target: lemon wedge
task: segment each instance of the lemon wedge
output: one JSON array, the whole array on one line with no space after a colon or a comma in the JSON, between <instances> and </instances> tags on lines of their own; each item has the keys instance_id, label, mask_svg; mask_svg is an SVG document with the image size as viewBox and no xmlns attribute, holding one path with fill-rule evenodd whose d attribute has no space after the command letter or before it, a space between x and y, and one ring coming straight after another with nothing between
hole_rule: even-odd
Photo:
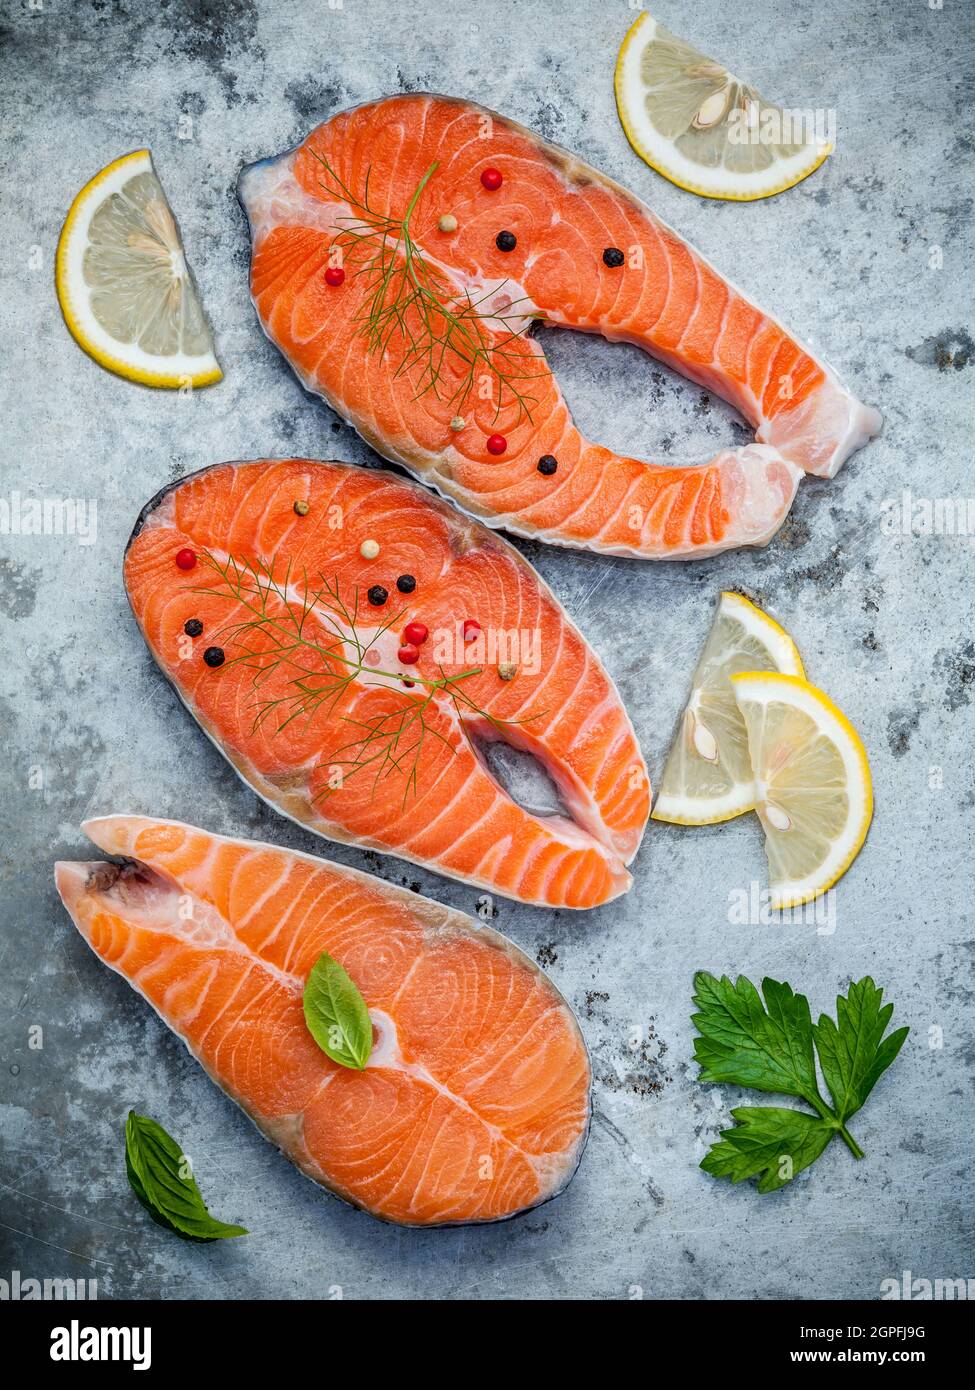
<instances>
[{"instance_id":1,"label":"lemon wedge","mask_svg":"<svg viewBox=\"0 0 975 1390\"><path fill-rule=\"evenodd\" d=\"M128 379L158 388L202 387L220 380L222 373L214 353L212 337L184 255L178 230L147 150L139 150L111 163L86 185L72 203L60 237L56 261L56 289L65 321L79 345L104 367Z\"/></svg>"},{"instance_id":2,"label":"lemon wedge","mask_svg":"<svg viewBox=\"0 0 975 1390\"><path fill-rule=\"evenodd\" d=\"M727 820L755 808L755 788L745 725L728 678L736 672L765 670L804 675L799 652L788 633L750 601L737 593L723 592L713 623L693 676L691 692L661 778L659 794L652 813L653 819L687 825L709 824Z\"/></svg>"},{"instance_id":3,"label":"lemon wedge","mask_svg":"<svg viewBox=\"0 0 975 1390\"><path fill-rule=\"evenodd\" d=\"M767 671L732 675L730 683L747 729L749 750L756 787L756 808L765 832L770 878L770 905L774 910L797 906L824 893L847 871L865 841L873 811L872 782L866 751L851 723L824 693L797 676Z\"/></svg>"},{"instance_id":4,"label":"lemon wedge","mask_svg":"<svg viewBox=\"0 0 975 1390\"><path fill-rule=\"evenodd\" d=\"M820 167L832 149L821 114L803 109L785 109L765 101L755 89L660 25L647 11L632 24L620 48L615 73L616 100L620 119L632 147L652 168L685 190L719 199L747 201L767 197L792 187Z\"/></svg>"}]
</instances>

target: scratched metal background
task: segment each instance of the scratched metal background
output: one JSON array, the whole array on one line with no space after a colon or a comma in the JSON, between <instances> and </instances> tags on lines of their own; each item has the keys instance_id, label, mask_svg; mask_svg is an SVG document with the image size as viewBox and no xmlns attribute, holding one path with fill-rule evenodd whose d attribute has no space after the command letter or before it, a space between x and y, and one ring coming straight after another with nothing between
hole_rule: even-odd
<instances>
[{"instance_id":1,"label":"scratched metal background","mask_svg":"<svg viewBox=\"0 0 975 1390\"><path fill-rule=\"evenodd\" d=\"M2 494L97 498L98 539L0 537L2 958L0 973L0 1275L97 1277L102 1297L344 1296L625 1298L636 1285L649 1297L877 1296L886 1276L965 1277L972 1269L972 858L975 661L970 540L885 536L880 505L906 487L924 497L972 495L972 9L949 0L832 0L798 13L788 1L659 3L659 17L787 103L835 107L839 148L821 171L787 195L750 206L701 201L658 178L629 150L613 110L612 61L633 14L626 4L345 0L341 9L294 0L156 4L154 0L4 0L1 261L4 343ZM805 481L787 525L765 550L665 568L523 546L587 633L617 681L657 775L720 587L744 585L794 632L809 669L861 728L874 766L878 810L866 849L836 895L836 930L729 922L729 892L765 880L761 838L753 818L698 831L651 827L627 899L583 916L500 903L496 924L541 961L577 1009L594 1057L596 1123L578 1178L557 1202L502 1227L418 1233L387 1228L323 1195L266 1144L126 985L90 956L54 897L51 859L88 856L77 826L85 813L127 809L182 817L214 829L330 852L258 803L195 728L159 679L125 606L118 563L138 507L165 482L215 460L290 453L376 462L366 446L302 389L257 327L246 292L247 239L233 190L239 164L290 146L322 117L367 98L416 88L458 93L509 113L630 185L732 277L826 353L863 399L883 408L886 432L830 483ZM772 1198L711 1181L696 1166L739 1096L697 1084L691 1058L691 977L697 968L790 978L821 1009L851 977L872 972L913 1034L854 1127L868 1157L858 1165L838 1143L793 1190ZM56 238L72 195L104 163L142 144L151 146L214 323L227 379L187 401L128 385L103 372L74 347L59 316L51 279ZM545 343L583 429L623 450L690 459L748 435L730 411L629 348L549 333ZM122 1161L122 1116L134 1103L182 1138L215 1211L250 1227L248 1240L209 1247L185 1246L150 1224L128 1192ZM471 911L473 891L390 860L336 847L334 856ZM28 1028L40 1024L44 1048L28 1048ZM647 1039L635 1053L627 1045L634 1025Z\"/></svg>"}]
</instances>

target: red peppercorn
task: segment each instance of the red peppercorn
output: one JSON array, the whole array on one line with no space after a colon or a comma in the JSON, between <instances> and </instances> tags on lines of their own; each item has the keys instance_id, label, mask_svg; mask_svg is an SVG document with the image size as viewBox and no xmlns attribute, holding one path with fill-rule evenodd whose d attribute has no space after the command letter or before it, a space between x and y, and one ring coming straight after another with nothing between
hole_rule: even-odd
<instances>
[{"instance_id":1,"label":"red peppercorn","mask_svg":"<svg viewBox=\"0 0 975 1390\"><path fill-rule=\"evenodd\" d=\"M398 659L403 664L410 665L414 664L418 661L420 654L417 646L407 642L398 649Z\"/></svg>"},{"instance_id":2,"label":"red peppercorn","mask_svg":"<svg viewBox=\"0 0 975 1390\"><path fill-rule=\"evenodd\" d=\"M501 172L497 169L493 167L488 167L482 171L480 178L483 186L490 191L495 191L501 187L503 180Z\"/></svg>"},{"instance_id":3,"label":"red peppercorn","mask_svg":"<svg viewBox=\"0 0 975 1390\"><path fill-rule=\"evenodd\" d=\"M472 619L468 619L464 621L463 630L463 637L465 642L469 642L475 639L482 629L480 623Z\"/></svg>"},{"instance_id":4,"label":"red peppercorn","mask_svg":"<svg viewBox=\"0 0 975 1390\"><path fill-rule=\"evenodd\" d=\"M503 435L497 434L492 434L486 441L487 451L493 455L500 455L504 453L507 447L507 440Z\"/></svg>"},{"instance_id":5,"label":"red peppercorn","mask_svg":"<svg viewBox=\"0 0 975 1390\"><path fill-rule=\"evenodd\" d=\"M175 560L176 566L185 571L191 570L197 564L197 557L194 551L189 548L182 548L176 553Z\"/></svg>"},{"instance_id":6,"label":"red peppercorn","mask_svg":"<svg viewBox=\"0 0 975 1390\"><path fill-rule=\"evenodd\" d=\"M336 287L340 286L344 282L345 276L345 272L343 268L336 266L331 266L326 269L324 279L329 286Z\"/></svg>"},{"instance_id":7,"label":"red peppercorn","mask_svg":"<svg viewBox=\"0 0 975 1390\"><path fill-rule=\"evenodd\" d=\"M427 626L419 622L413 621L406 625L403 635L406 643L418 646L425 642L428 636L428 630Z\"/></svg>"}]
</instances>

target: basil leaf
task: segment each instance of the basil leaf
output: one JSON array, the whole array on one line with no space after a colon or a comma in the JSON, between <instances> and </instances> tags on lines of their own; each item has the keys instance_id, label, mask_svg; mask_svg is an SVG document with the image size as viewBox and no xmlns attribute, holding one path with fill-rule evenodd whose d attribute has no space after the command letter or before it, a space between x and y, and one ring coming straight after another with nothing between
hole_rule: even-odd
<instances>
[{"instance_id":1,"label":"basil leaf","mask_svg":"<svg viewBox=\"0 0 975 1390\"><path fill-rule=\"evenodd\" d=\"M343 967L327 952L322 952L309 974L303 994L303 1009L307 1026L319 1047L335 1062L350 1069L364 1069L371 1053L373 1034L372 1022L362 995Z\"/></svg>"},{"instance_id":2,"label":"basil leaf","mask_svg":"<svg viewBox=\"0 0 975 1390\"><path fill-rule=\"evenodd\" d=\"M136 1197L157 1224L185 1239L204 1242L248 1234L244 1227L224 1223L211 1217L192 1174L186 1171L187 1161L181 1148L164 1129L153 1120L130 1110L125 1127L125 1152L127 1176Z\"/></svg>"}]
</instances>

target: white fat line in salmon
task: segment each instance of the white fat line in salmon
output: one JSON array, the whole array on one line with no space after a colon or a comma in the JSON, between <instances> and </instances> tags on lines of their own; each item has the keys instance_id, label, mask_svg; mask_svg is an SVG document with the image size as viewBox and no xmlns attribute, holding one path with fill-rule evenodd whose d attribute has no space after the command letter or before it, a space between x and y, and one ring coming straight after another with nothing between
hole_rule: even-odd
<instances>
[{"instance_id":1,"label":"white fat line in salmon","mask_svg":"<svg viewBox=\"0 0 975 1390\"><path fill-rule=\"evenodd\" d=\"M337 641L342 644L341 652L329 654L349 662L369 684L402 691L404 678L419 679L409 671L396 672L402 640L396 624L389 621L373 625L358 621L362 609L357 606L354 628L339 612L327 606L324 600L308 604L318 590L306 579L301 584L296 580L274 582L274 590L288 606L309 614L333 645ZM464 620L459 619L449 627L438 626L428 635L433 660L442 665L461 665L465 670L486 664L492 666L516 665L522 674L537 675L541 672L542 636L540 628L501 628L488 624L472 640L464 637ZM214 548L208 552L214 564L222 571L238 561L231 553ZM257 562L261 579L266 582L271 566ZM408 622L409 608L405 604L400 617ZM257 582L246 570L243 577Z\"/></svg>"},{"instance_id":2,"label":"white fat line in salmon","mask_svg":"<svg viewBox=\"0 0 975 1390\"><path fill-rule=\"evenodd\" d=\"M251 228L255 238L265 235L281 216L293 214L302 225L313 227L335 237L371 229L367 222L362 221L349 203L337 198L324 199L309 210L308 195L294 176L295 148L280 160L279 166L263 161L249 168L241 178L241 195L248 199L255 198ZM511 278L466 276L423 244L421 248L425 264L445 281L456 293L459 302L468 300L479 307L479 319L488 330L520 336L542 313L524 288ZM345 257L342 245L337 242L329 250L329 264L342 267ZM493 309L504 318L496 318L485 309ZM506 312L514 307L518 309L514 315ZM252 215L248 201L248 217Z\"/></svg>"}]
</instances>

